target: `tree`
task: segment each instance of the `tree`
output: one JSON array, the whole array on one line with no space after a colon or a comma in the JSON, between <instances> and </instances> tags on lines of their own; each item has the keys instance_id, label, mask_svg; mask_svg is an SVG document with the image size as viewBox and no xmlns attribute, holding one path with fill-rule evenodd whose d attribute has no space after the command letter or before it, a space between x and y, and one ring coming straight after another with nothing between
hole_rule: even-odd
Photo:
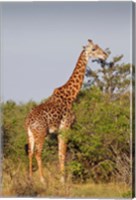
<instances>
[{"instance_id":1,"label":"tree","mask_svg":"<svg viewBox=\"0 0 136 200\"><path fill-rule=\"evenodd\" d=\"M93 70L89 67L87 67L86 76L88 78L86 83L84 84L84 88L86 88L90 87L94 85L99 88L100 88L101 91L106 94L109 94L111 98L113 98L117 97L130 89L130 71L131 65L129 64L120 63L122 58L123 58L123 55L116 57L114 57L110 63L99 60L95 60L92 62L97 62L100 66L101 67L97 70Z\"/></svg>"}]
</instances>

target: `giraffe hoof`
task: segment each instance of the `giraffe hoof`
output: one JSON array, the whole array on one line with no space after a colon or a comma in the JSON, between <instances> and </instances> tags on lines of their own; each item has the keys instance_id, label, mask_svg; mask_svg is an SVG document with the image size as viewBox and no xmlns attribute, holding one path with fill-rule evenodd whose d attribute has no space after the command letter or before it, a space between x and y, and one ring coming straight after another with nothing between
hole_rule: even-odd
<instances>
[{"instance_id":1,"label":"giraffe hoof","mask_svg":"<svg viewBox=\"0 0 136 200\"><path fill-rule=\"evenodd\" d=\"M44 178L42 177L41 176L40 181L43 185L44 184L46 183Z\"/></svg>"},{"instance_id":2,"label":"giraffe hoof","mask_svg":"<svg viewBox=\"0 0 136 200\"><path fill-rule=\"evenodd\" d=\"M30 174L28 178L29 182L33 182L33 178Z\"/></svg>"},{"instance_id":3,"label":"giraffe hoof","mask_svg":"<svg viewBox=\"0 0 136 200\"><path fill-rule=\"evenodd\" d=\"M62 184L65 184L65 177L63 176L61 176L60 181Z\"/></svg>"}]
</instances>

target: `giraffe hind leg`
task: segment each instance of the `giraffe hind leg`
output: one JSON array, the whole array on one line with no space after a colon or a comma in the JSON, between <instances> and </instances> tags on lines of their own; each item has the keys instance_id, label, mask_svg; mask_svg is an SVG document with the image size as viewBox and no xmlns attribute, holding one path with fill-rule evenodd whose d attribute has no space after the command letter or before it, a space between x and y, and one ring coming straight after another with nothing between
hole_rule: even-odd
<instances>
[{"instance_id":1,"label":"giraffe hind leg","mask_svg":"<svg viewBox=\"0 0 136 200\"><path fill-rule=\"evenodd\" d=\"M29 163L29 177L32 178L32 161L34 152L34 148L35 142L33 133L30 129L29 127L28 129L28 149Z\"/></svg>"},{"instance_id":2,"label":"giraffe hind leg","mask_svg":"<svg viewBox=\"0 0 136 200\"><path fill-rule=\"evenodd\" d=\"M44 142L45 138L45 133L41 133L36 135L38 136L35 138L35 158L36 158L39 171L40 180L43 184L44 183L44 179L42 165L42 161L41 156Z\"/></svg>"}]
</instances>

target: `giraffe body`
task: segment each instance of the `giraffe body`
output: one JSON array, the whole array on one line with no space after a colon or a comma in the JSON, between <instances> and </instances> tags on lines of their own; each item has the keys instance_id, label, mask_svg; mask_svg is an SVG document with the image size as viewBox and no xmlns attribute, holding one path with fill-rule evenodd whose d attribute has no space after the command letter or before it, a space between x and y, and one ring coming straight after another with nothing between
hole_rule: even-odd
<instances>
[{"instance_id":1,"label":"giraffe body","mask_svg":"<svg viewBox=\"0 0 136 200\"><path fill-rule=\"evenodd\" d=\"M38 106L33 109L28 116L28 117L26 121L26 126L30 128L33 131L40 132L44 133L45 137L47 134L48 133L52 133L62 128L60 127L66 127L70 125L71 123L71 121L69 125L68 121L70 121L70 117L72 117L71 109L68 106L62 99L62 102L55 101L54 99L54 102L52 97L51 99L50 99Z\"/></svg>"},{"instance_id":2,"label":"giraffe body","mask_svg":"<svg viewBox=\"0 0 136 200\"><path fill-rule=\"evenodd\" d=\"M32 110L29 114L27 118L25 123L28 135L29 155L29 173L32 178L32 159L34 152L37 162L41 181L43 182L44 178L43 179L42 164L41 155L45 137L50 133L54 132L58 132L59 154L59 158L61 175L61 179L64 180L65 169L66 151L67 145L65 139L61 136L60 132L66 129L69 129L73 123L75 118L74 114L72 110L72 105L76 98L81 88L83 81L86 67L89 57L95 58L99 58L103 60L107 59L107 54L97 45L93 44L93 43L90 39L88 44L83 50L80 55L75 68L71 76L67 82L62 86L54 90L50 98L45 102L39 105Z\"/></svg>"}]
</instances>

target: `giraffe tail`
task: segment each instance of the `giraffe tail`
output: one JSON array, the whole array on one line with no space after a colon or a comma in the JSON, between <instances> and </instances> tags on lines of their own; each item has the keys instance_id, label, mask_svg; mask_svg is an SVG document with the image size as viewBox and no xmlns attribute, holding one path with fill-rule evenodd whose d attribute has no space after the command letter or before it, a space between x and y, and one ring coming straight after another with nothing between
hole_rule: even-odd
<instances>
[{"instance_id":1,"label":"giraffe tail","mask_svg":"<svg viewBox=\"0 0 136 200\"><path fill-rule=\"evenodd\" d=\"M24 147L26 155L28 155L28 144L25 144Z\"/></svg>"}]
</instances>

